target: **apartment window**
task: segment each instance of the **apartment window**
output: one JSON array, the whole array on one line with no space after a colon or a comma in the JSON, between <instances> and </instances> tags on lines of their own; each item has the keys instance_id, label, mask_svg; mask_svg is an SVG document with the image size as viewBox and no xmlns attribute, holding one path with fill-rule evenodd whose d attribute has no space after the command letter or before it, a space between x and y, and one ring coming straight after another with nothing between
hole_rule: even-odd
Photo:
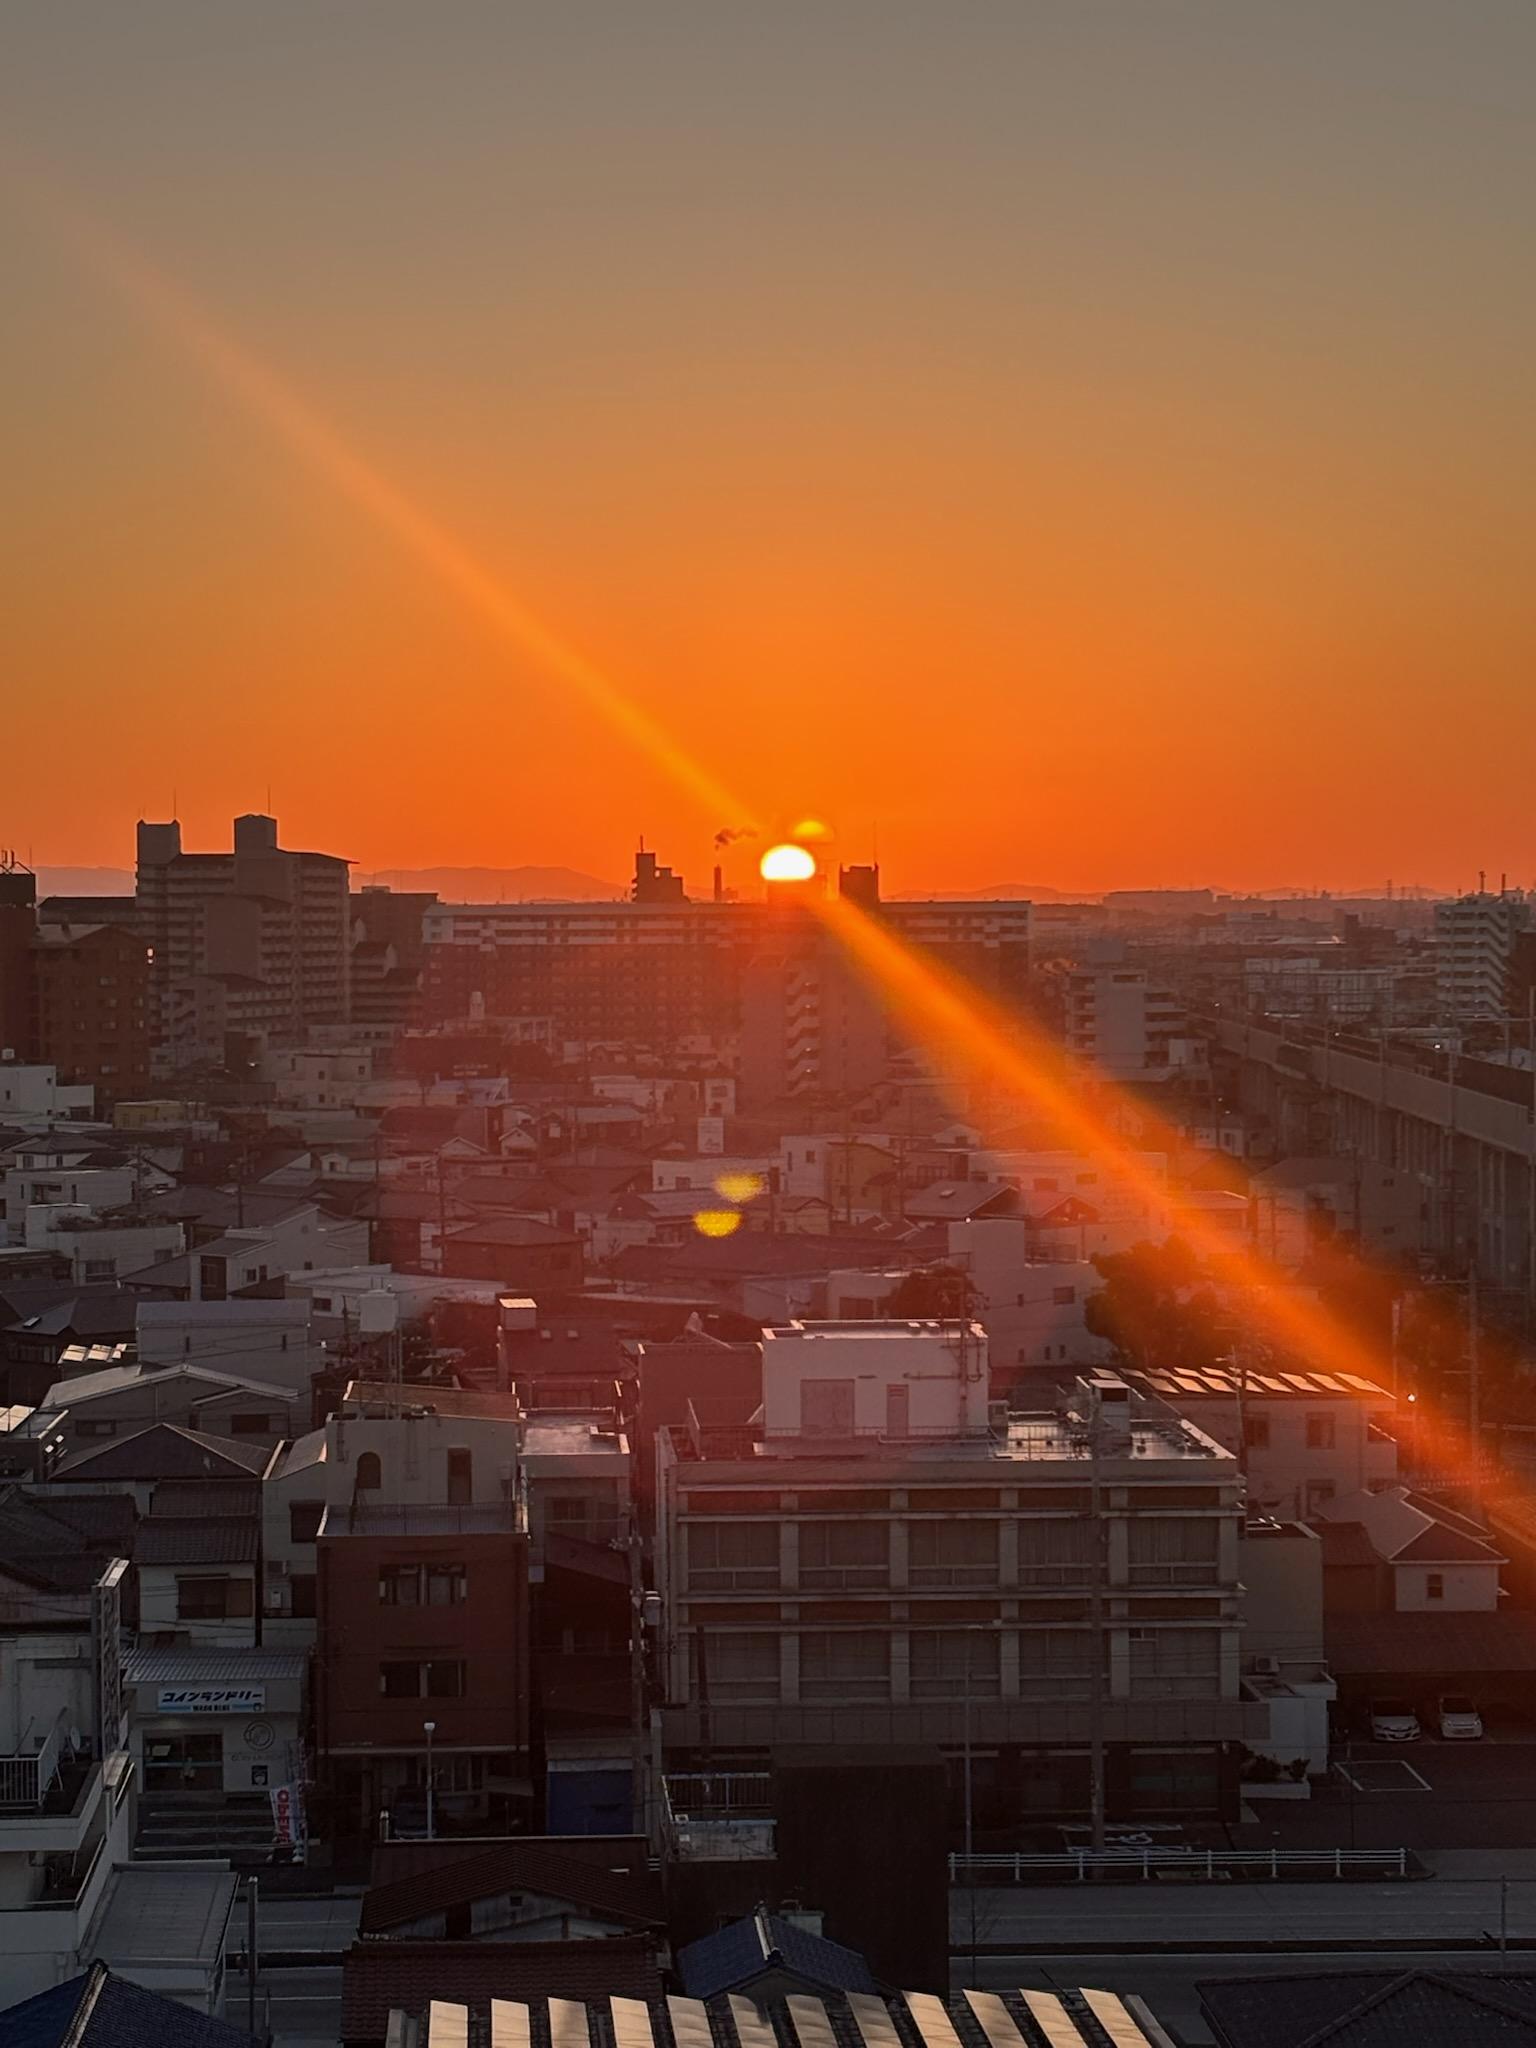
<instances>
[{"instance_id":1,"label":"apartment window","mask_svg":"<svg viewBox=\"0 0 1536 2048\"><path fill-rule=\"evenodd\" d=\"M907 1525L908 1581L912 1587L959 1587L996 1585L999 1568L999 1524L990 1521L958 1520L914 1522Z\"/></svg>"},{"instance_id":2,"label":"apartment window","mask_svg":"<svg viewBox=\"0 0 1536 2048\"><path fill-rule=\"evenodd\" d=\"M315 1574L299 1574L290 1577L290 1613L295 1618L315 1618L317 1611L317 1580Z\"/></svg>"},{"instance_id":3,"label":"apartment window","mask_svg":"<svg viewBox=\"0 0 1536 2048\"><path fill-rule=\"evenodd\" d=\"M1335 1417L1331 1414L1310 1414L1306 1419L1306 1445L1309 1450L1332 1450L1335 1446Z\"/></svg>"},{"instance_id":4,"label":"apartment window","mask_svg":"<svg viewBox=\"0 0 1536 2048\"><path fill-rule=\"evenodd\" d=\"M1054 1306L1070 1306L1076 1304L1076 1289L1072 1286L1058 1286L1053 1289L1052 1300Z\"/></svg>"},{"instance_id":5,"label":"apartment window","mask_svg":"<svg viewBox=\"0 0 1536 2048\"><path fill-rule=\"evenodd\" d=\"M177 1577L177 1615L179 1620L217 1620L252 1616L254 1587L252 1580L209 1577Z\"/></svg>"},{"instance_id":6,"label":"apartment window","mask_svg":"<svg viewBox=\"0 0 1536 2048\"><path fill-rule=\"evenodd\" d=\"M777 1634L764 1631L710 1631L701 1644L695 1639L695 1691L714 1700L777 1701L781 1695L780 1640Z\"/></svg>"},{"instance_id":7,"label":"apartment window","mask_svg":"<svg viewBox=\"0 0 1536 2048\"><path fill-rule=\"evenodd\" d=\"M1023 1629L1019 1637L1019 1681L1022 1698L1089 1698L1092 1688L1094 1633L1084 1628ZM1105 1674L1106 1640L1101 1634L1098 1639L1101 1681Z\"/></svg>"},{"instance_id":8,"label":"apartment window","mask_svg":"<svg viewBox=\"0 0 1536 2048\"><path fill-rule=\"evenodd\" d=\"M1207 1697L1220 1692L1221 1637L1215 1628L1148 1628L1130 1630L1130 1678L1133 1697Z\"/></svg>"},{"instance_id":9,"label":"apartment window","mask_svg":"<svg viewBox=\"0 0 1536 2048\"><path fill-rule=\"evenodd\" d=\"M76 1435L80 1437L110 1437L116 1435L117 1425L115 1421L107 1419L82 1419L74 1424Z\"/></svg>"},{"instance_id":10,"label":"apartment window","mask_svg":"<svg viewBox=\"0 0 1536 2048\"><path fill-rule=\"evenodd\" d=\"M909 1691L912 1699L999 1697L1001 1689L1000 1637L995 1631L963 1628L948 1630L912 1630L909 1639Z\"/></svg>"},{"instance_id":11,"label":"apartment window","mask_svg":"<svg viewBox=\"0 0 1536 2048\"><path fill-rule=\"evenodd\" d=\"M380 1571L378 1582L378 1595L380 1604L392 1606L414 1606L420 1604L420 1566L413 1564L386 1567Z\"/></svg>"},{"instance_id":12,"label":"apartment window","mask_svg":"<svg viewBox=\"0 0 1536 2048\"><path fill-rule=\"evenodd\" d=\"M88 1259L83 1262L82 1277L84 1283L107 1282L115 1278L115 1263L113 1259Z\"/></svg>"},{"instance_id":13,"label":"apartment window","mask_svg":"<svg viewBox=\"0 0 1536 2048\"><path fill-rule=\"evenodd\" d=\"M1426 1573L1425 1582L1425 1598L1431 1601L1439 1601L1444 1598L1445 1586L1443 1573L1436 1571Z\"/></svg>"},{"instance_id":14,"label":"apartment window","mask_svg":"<svg viewBox=\"0 0 1536 2048\"><path fill-rule=\"evenodd\" d=\"M449 1448L447 1455L447 1504L452 1505L470 1505L473 1499L472 1453L467 1447Z\"/></svg>"},{"instance_id":15,"label":"apartment window","mask_svg":"<svg viewBox=\"0 0 1536 2048\"><path fill-rule=\"evenodd\" d=\"M1055 1517L1020 1519L1017 1529L1019 1583L1033 1585L1077 1585L1090 1581L1099 1556L1098 1528L1088 1517Z\"/></svg>"},{"instance_id":16,"label":"apartment window","mask_svg":"<svg viewBox=\"0 0 1536 2048\"><path fill-rule=\"evenodd\" d=\"M431 1660L388 1660L380 1664L380 1693L388 1699L462 1698L466 1690L466 1666L462 1660L435 1659Z\"/></svg>"},{"instance_id":17,"label":"apartment window","mask_svg":"<svg viewBox=\"0 0 1536 2048\"><path fill-rule=\"evenodd\" d=\"M380 1489L382 1481L381 1455L372 1451L363 1451L357 1458L355 1472L355 1489L359 1491Z\"/></svg>"},{"instance_id":18,"label":"apartment window","mask_svg":"<svg viewBox=\"0 0 1536 2048\"><path fill-rule=\"evenodd\" d=\"M1268 1449L1270 1444L1270 1420L1268 1416L1260 1415L1247 1415L1244 1420L1243 1436L1245 1445L1251 1449Z\"/></svg>"},{"instance_id":19,"label":"apartment window","mask_svg":"<svg viewBox=\"0 0 1536 2048\"><path fill-rule=\"evenodd\" d=\"M802 1587L849 1589L883 1587L889 1584L889 1532L887 1523L872 1520L801 1523L799 1529L799 1576Z\"/></svg>"},{"instance_id":20,"label":"apartment window","mask_svg":"<svg viewBox=\"0 0 1536 2048\"><path fill-rule=\"evenodd\" d=\"M1130 1520L1128 1545L1131 1584L1154 1585L1212 1582L1217 1573L1221 1527L1215 1520L1189 1516L1136 1516Z\"/></svg>"},{"instance_id":21,"label":"apartment window","mask_svg":"<svg viewBox=\"0 0 1536 2048\"><path fill-rule=\"evenodd\" d=\"M290 1542L307 1544L316 1540L326 1504L322 1501L297 1501L290 1504L289 1525Z\"/></svg>"},{"instance_id":22,"label":"apartment window","mask_svg":"<svg viewBox=\"0 0 1536 2048\"><path fill-rule=\"evenodd\" d=\"M247 1412L231 1416L229 1426L231 1436L276 1434L270 1414L258 1412Z\"/></svg>"},{"instance_id":23,"label":"apartment window","mask_svg":"<svg viewBox=\"0 0 1536 2048\"><path fill-rule=\"evenodd\" d=\"M422 1565L413 1563L389 1566L381 1570L378 1583L380 1603L393 1606L440 1605L462 1604L467 1595L467 1573L464 1565L456 1563Z\"/></svg>"},{"instance_id":24,"label":"apartment window","mask_svg":"<svg viewBox=\"0 0 1536 2048\"><path fill-rule=\"evenodd\" d=\"M467 1569L463 1564L455 1563L429 1564L425 1569L424 1586L426 1606L434 1606L463 1604L467 1596Z\"/></svg>"},{"instance_id":25,"label":"apartment window","mask_svg":"<svg viewBox=\"0 0 1536 2048\"><path fill-rule=\"evenodd\" d=\"M803 1699L886 1700L890 1692L890 1635L880 1631L816 1632L803 1633L800 1640L800 1692Z\"/></svg>"},{"instance_id":26,"label":"apartment window","mask_svg":"<svg viewBox=\"0 0 1536 2048\"><path fill-rule=\"evenodd\" d=\"M697 1591L777 1587L780 1575L778 1526L772 1522L702 1522L689 1524L687 1535L690 1588Z\"/></svg>"}]
</instances>

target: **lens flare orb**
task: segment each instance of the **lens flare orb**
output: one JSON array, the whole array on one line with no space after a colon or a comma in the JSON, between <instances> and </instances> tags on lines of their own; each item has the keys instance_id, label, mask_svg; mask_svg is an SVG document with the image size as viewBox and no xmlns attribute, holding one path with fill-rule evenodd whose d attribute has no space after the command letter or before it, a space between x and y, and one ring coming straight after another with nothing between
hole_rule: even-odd
<instances>
[{"instance_id":1,"label":"lens flare orb","mask_svg":"<svg viewBox=\"0 0 1536 2048\"><path fill-rule=\"evenodd\" d=\"M693 1217L694 1227L700 1235L710 1238L722 1238L730 1236L740 1227L742 1220L740 1211L735 1209L700 1209Z\"/></svg>"}]
</instances>

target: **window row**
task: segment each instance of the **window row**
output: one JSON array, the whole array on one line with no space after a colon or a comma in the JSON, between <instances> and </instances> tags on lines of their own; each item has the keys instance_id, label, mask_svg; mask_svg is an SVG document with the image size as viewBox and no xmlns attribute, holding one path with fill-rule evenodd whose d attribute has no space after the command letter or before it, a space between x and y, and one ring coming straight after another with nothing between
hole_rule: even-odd
<instances>
[{"instance_id":1,"label":"window row","mask_svg":"<svg viewBox=\"0 0 1536 2048\"><path fill-rule=\"evenodd\" d=\"M381 1568L378 1580L378 1596L380 1604L392 1606L441 1606L462 1604L467 1596L467 1569L462 1563L421 1564L409 1563Z\"/></svg>"},{"instance_id":2,"label":"window row","mask_svg":"<svg viewBox=\"0 0 1536 2048\"><path fill-rule=\"evenodd\" d=\"M428 1660L387 1660L379 1665L379 1690L382 1697L394 1700L460 1698L466 1694L466 1664L462 1659L432 1659Z\"/></svg>"},{"instance_id":3,"label":"window row","mask_svg":"<svg viewBox=\"0 0 1536 2048\"><path fill-rule=\"evenodd\" d=\"M890 1584L892 1523L873 1519L806 1522L798 1525L798 1583L803 1587L849 1590L883 1587ZM774 1522L744 1521L691 1523L687 1532L690 1586L697 1591L775 1588L781 1583L780 1526ZM1001 1565L1001 1525L994 1520L915 1521L906 1525L907 1584L913 1587L963 1587L997 1584ZM1134 1517L1127 1526L1130 1580L1149 1584L1210 1582L1219 1567L1221 1524L1212 1518ZM1102 1554L1104 1524L1082 1517L1021 1520L1015 1526L1019 1579L1038 1584L1075 1584L1089 1581Z\"/></svg>"},{"instance_id":4,"label":"window row","mask_svg":"<svg viewBox=\"0 0 1536 2048\"><path fill-rule=\"evenodd\" d=\"M806 1631L798 1634L798 1695L801 1701L886 1701L893 1697L893 1634L877 1630ZM1002 1643L1000 1633L981 1629L911 1630L907 1633L907 1696L910 1700L996 1698L1002 1695ZM1130 1697L1212 1697L1220 1694L1222 1632L1207 1628L1130 1629L1127 1677ZM694 1697L719 1701L779 1701L783 1694L783 1636L765 1630L699 1631L692 1644ZM1026 1631L1018 1637L1018 1696L1026 1699L1089 1698L1094 1688L1093 1661L1097 1644L1100 1684L1107 1696L1112 1686L1108 1635L1077 1628Z\"/></svg>"}]
</instances>

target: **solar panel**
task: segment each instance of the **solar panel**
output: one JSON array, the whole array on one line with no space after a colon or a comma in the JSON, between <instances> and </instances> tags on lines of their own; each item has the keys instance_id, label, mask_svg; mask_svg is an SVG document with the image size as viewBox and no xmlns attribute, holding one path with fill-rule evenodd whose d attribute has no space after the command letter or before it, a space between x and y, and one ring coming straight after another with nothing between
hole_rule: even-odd
<instances>
[{"instance_id":1,"label":"solar panel","mask_svg":"<svg viewBox=\"0 0 1536 2048\"><path fill-rule=\"evenodd\" d=\"M491 2048L530 2048L531 2036L530 2009L526 2002L492 1998L490 2002L490 2022Z\"/></svg>"},{"instance_id":2,"label":"solar panel","mask_svg":"<svg viewBox=\"0 0 1536 2048\"><path fill-rule=\"evenodd\" d=\"M965 1989L964 1997L986 2036L990 2048L1023 2048L1023 2037L1001 1997L994 1993Z\"/></svg>"},{"instance_id":3,"label":"solar panel","mask_svg":"<svg viewBox=\"0 0 1536 2048\"><path fill-rule=\"evenodd\" d=\"M1032 1990L1022 1990L1020 1995L1030 2014L1051 2048L1086 2048L1084 2036L1066 2010L1061 1998L1054 1993Z\"/></svg>"},{"instance_id":4,"label":"solar panel","mask_svg":"<svg viewBox=\"0 0 1536 2048\"><path fill-rule=\"evenodd\" d=\"M429 2001L427 2019L427 2035L430 2040L441 2043L443 2048L467 2048L469 2033L469 2013L465 2005L435 2000Z\"/></svg>"},{"instance_id":5,"label":"solar panel","mask_svg":"<svg viewBox=\"0 0 1536 2048\"><path fill-rule=\"evenodd\" d=\"M739 2048L779 2048L776 2034L760 2008L750 2000L738 1994L730 1994L728 2001L729 2009L735 2026Z\"/></svg>"},{"instance_id":6,"label":"solar panel","mask_svg":"<svg viewBox=\"0 0 1536 2048\"><path fill-rule=\"evenodd\" d=\"M701 2000L672 1994L667 2001L676 2048L713 2048L713 2037L706 2008Z\"/></svg>"},{"instance_id":7,"label":"solar panel","mask_svg":"<svg viewBox=\"0 0 1536 2048\"><path fill-rule=\"evenodd\" d=\"M837 2038L822 2001L814 1996L792 1994L786 1997L785 2003L801 2048L838 2048Z\"/></svg>"},{"instance_id":8,"label":"solar panel","mask_svg":"<svg viewBox=\"0 0 1536 2048\"><path fill-rule=\"evenodd\" d=\"M904 2044L884 2000L872 1994L851 1992L845 1995L847 2004L854 2019L865 2048L904 2048ZM743 2048L749 2048L744 2041Z\"/></svg>"},{"instance_id":9,"label":"solar panel","mask_svg":"<svg viewBox=\"0 0 1536 2048\"><path fill-rule=\"evenodd\" d=\"M907 1990L903 1996L926 2048L962 2048L959 2036L942 2000L935 1995Z\"/></svg>"},{"instance_id":10,"label":"solar panel","mask_svg":"<svg viewBox=\"0 0 1536 2048\"><path fill-rule=\"evenodd\" d=\"M644 2001L613 1995L609 2000L616 2048L655 2048L649 2008Z\"/></svg>"},{"instance_id":11,"label":"solar panel","mask_svg":"<svg viewBox=\"0 0 1536 2048\"><path fill-rule=\"evenodd\" d=\"M1078 1992L1116 2048L1148 2048L1149 2036L1128 2009L1119 1994L1084 1988Z\"/></svg>"},{"instance_id":12,"label":"solar panel","mask_svg":"<svg viewBox=\"0 0 1536 2048\"><path fill-rule=\"evenodd\" d=\"M591 2048L587 2009L584 2002L562 1998L550 1997L548 2003L551 2048Z\"/></svg>"}]
</instances>

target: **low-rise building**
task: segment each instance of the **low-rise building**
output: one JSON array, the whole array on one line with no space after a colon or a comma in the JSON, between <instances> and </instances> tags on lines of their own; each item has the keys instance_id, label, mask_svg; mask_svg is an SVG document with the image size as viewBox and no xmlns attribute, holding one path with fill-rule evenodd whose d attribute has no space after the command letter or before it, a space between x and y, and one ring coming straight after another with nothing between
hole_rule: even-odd
<instances>
[{"instance_id":1,"label":"low-rise building","mask_svg":"<svg viewBox=\"0 0 1536 2048\"><path fill-rule=\"evenodd\" d=\"M1484 1526L1442 1503L1397 1484L1338 1496L1323 1511L1330 1522L1361 1527L1377 1556L1387 1568L1391 1610L1400 1613L1494 1613L1501 1602L1500 1574L1505 1560Z\"/></svg>"},{"instance_id":2,"label":"low-rise building","mask_svg":"<svg viewBox=\"0 0 1536 2048\"><path fill-rule=\"evenodd\" d=\"M1398 1476L1393 1397L1387 1390L1358 1374L1258 1364L1158 1370L1128 1374L1134 1384L1171 1403L1241 1460L1246 1476L1250 1506L1268 1515L1302 1519L1333 1512L1332 1503L1346 1495L1390 1484Z\"/></svg>"},{"instance_id":3,"label":"low-rise building","mask_svg":"<svg viewBox=\"0 0 1536 2048\"><path fill-rule=\"evenodd\" d=\"M136 1794L128 1751L119 1658L127 1561L93 1558L88 1541L42 1509L8 1495L3 1508L7 1556L0 1568L0 2004L23 1999L77 1971L113 1880L114 1866L130 1854Z\"/></svg>"},{"instance_id":4,"label":"low-rise building","mask_svg":"<svg viewBox=\"0 0 1536 2048\"><path fill-rule=\"evenodd\" d=\"M180 1222L155 1217L152 1206L147 1210L133 1209L99 1214L75 1204L30 1205L23 1219L23 1241L32 1249L53 1251L68 1262L70 1277L80 1284L112 1283L179 1254L184 1248L184 1231Z\"/></svg>"},{"instance_id":5,"label":"low-rise building","mask_svg":"<svg viewBox=\"0 0 1536 2048\"><path fill-rule=\"evenodd\" d=\"M94 1089L88 1084L61 1084L56 1063L29 1063L6 1056L8 1049L0 1048L0 1115L7 1124L48 1126L55 1121L90 1118L94 1114L95 1102Z\"/></svg>"},{"instance_id":6,"label":"low-rise building","mask_svg":"<svg viewBox=\"0 0 1536 2048\"><path fill-rule=\"evenodd\" d=\"M376 1835L386 1814L394 1831L503 1833L528 1810L529 1771L527 1535L515 1500L474 1505L398 1504L328 1508L319 1528L316 1735L319 1769L330 1794L339 1834Z\"/></svg>"},{"instance_id":7,"label":"low-rise building","mask_svg":"<svg viewBox=\"0 0 1536 2048\"><path fill-rule=\"evenodd\" d=\"M191 1792L219 1796L264 1794L302 1778L301 1748L307 1713L307 1657L299 1651L252 1644L248 1633L243 1644L186 1643L169 1647L141 1647L128 1653L123 1672L133 1753L147 1801Z\"/></svg>"},{"instance_id":8,"label":"low-rise building","mask_svg":"<svg viewBox=\"0 0 1536 2048\"><path fill-rule=\"evenodd\" d=\"M1114 1817L1236 1812L1238 1745L1268 1720L1241 1692L1239 1544L1242 1480L1236 1457L1186 1419L1103 1370L1084 1377L1061 1409L995 1423L989 1417L986 1337L976 1324L957 1323L798 1324L766 1333L761 1424L715 1432L697 1424L660 1430L657 1574L664 1610L667 1751L703 1767L726 1752L738 1761L792 1742L936 1741L957 1761L969 1727L984 1826L1015 1829L1031 1814L1073 1814L1089 1805L1092 1722L1103 1732L1106 1806Z\"/></svg>"}]
</instances>

